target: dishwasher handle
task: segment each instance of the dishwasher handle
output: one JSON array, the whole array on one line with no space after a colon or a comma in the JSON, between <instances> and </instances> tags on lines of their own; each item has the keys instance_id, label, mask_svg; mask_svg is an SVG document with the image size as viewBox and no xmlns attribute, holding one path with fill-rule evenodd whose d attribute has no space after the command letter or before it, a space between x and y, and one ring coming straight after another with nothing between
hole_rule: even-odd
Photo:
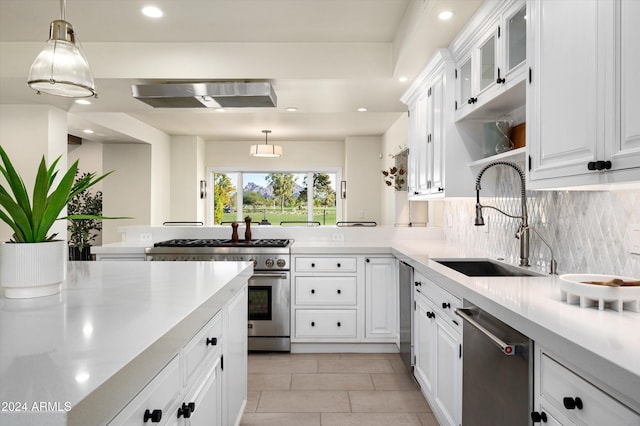
<instances>
[{"instance_id":1,"label":"dishwasher handle","mask_svg":"<svg viewBox=\"0 0 640 426\"><path fill-rule=\"evenodd\" d=\"M496 336L475 320L474 320L470 314L470 310L463 308L457 308L454 312L470 325L479 331L483 334L502 351L505 355L510 356L517 355L515 354L520 353L521 345L514 344L510 344L505 342L501 339Z\"/></svg>"}]
</instances>

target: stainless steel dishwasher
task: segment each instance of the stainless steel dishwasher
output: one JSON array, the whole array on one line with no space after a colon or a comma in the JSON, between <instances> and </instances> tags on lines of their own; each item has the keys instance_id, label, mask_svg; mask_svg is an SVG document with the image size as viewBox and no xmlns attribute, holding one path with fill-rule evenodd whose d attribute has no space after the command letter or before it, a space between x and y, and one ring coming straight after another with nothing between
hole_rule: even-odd
<instances>
[{"instance_id":1,"label":"stainless steel dishwasher","mask_svg":"<svg viewBox=\"0 0 640 426\"><path fill-rule=\"evenodd\" d=\"M465 302L465 308L457 309L456 313L464 320L463 331L463 392L462 425L467 426L531 425L530 415L533 404L533 341L511 327L473 305Z\"/></svg>"}]
</instances>

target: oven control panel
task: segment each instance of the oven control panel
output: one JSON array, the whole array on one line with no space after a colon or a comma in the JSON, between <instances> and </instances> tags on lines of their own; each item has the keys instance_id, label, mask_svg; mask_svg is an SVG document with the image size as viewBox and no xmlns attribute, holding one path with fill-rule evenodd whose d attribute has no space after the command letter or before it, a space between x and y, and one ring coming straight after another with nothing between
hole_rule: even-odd
<instances>
[{"instance_id":1,"label":"oven control panel","mask_svg":"<svg viewBox=\"0 0 640 426\"><path fill-rule=\"evenodd\" d=\"M145 258L149 261L249 261L253 262L254 269L259 270L289 270L289 260L287 256L281 255L266 255L244 254L202 254L186 253L182 254L174 253L166 254L147 254Z\"/></svg>"}]
</instances>

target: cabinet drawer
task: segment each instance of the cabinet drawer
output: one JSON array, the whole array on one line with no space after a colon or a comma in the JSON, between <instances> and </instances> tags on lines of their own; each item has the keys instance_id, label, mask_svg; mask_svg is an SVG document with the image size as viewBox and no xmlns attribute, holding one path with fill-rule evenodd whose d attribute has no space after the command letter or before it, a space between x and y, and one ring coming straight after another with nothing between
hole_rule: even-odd
<instances>
[{"instance_id":1,"label":"cabinet drawer","mask_svg":"<svg viewBox=\"0 0 640 426\"><path fill-rule=\"evenodd\" d=\"M355 257L297 257L295 261L295 267L297 272L356 272L356 266L357 262Z\"/></svg>"},{"instance_id":2,"label":"cabinet drawer","mask_svg":"<svg viewBox=\"0 0 640 426\"><path fill-rule=\"evenodd\" d=\"M540 368L540 393L548 402L571 421L579 424L600 425L621 425L640 424L640 415L636 413L566 368L543 353L541 357ZM569 408L572 403L579 405L573 409ZM565 405L565 398L572 398L567 400Z\"/></svg>"},{"instance_id":3,"label":"cabinet drawer","mask_svg":"<svg viewBox=\"0 0 640 426\"><path fill-rule=\"evenodd\" d=\"M356 286L357 280L355 276L345 277L296 277L295 282L295 303L299 305L356 305Z\"/></svg>"},{"instance_id":4,"label":"cabinet drawer","mask_svg":"<svg viewBox=\"0 0 640 426\"><path fill-rule=\"evenodd\" d=\"M295 314L296 328L296 337L338 337L342 338L349 337L356 337L356 310L304 310L298 309Z\"/></svg>"},{"instance_id":5,"label":"cabinet drawer","mask_svg":"<svg viewBox=\"0 0 640 426\"><path fill-rule=\"evenodd\" d=\"M159 372L142 390L109 424L112 425L138 425L153 424L164 425L173 420L175 416L175 409L178 398L180 394L180 383L179 362L178 355L172 359L170 363ZM145 413L149 416L153 414L160 416L160 421L151 423L150 417L145 422Z\"/></svg>"},{"instance_id":6,"label":"cabinet drawer","mask_svg":"<svg viewBox=\"0 0 640 426\"><path fill-rule=\"evenodd\" d=\"M436 314L447 318L448 322L457 329L462 330L461 324L461 320L455 313L455 309L462 307L462 299L458 298L420 274L416 274L413 280L420 284L415 286L416 290L434 304L436 308Z\"/></svg>"},{"instance_id":7,"label":"cabinet drawer","mask_svg":"<svg viewBox=\"0 0 640 426\"><path fill-rule=\"evenodd\" d=\"M219 312L198 332L184 348L183 357L185 376L184 384L189 383L192 379L193 374L198 370L205 360L211 359L221 352L222 320L222 314Z\"/></svg>"}]
</instances>

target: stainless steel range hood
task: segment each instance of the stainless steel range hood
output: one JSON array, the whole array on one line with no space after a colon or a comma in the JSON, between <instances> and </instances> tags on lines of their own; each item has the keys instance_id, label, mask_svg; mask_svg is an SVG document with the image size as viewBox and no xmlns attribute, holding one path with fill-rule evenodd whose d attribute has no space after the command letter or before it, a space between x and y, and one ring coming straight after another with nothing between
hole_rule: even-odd
<instances>
[{"instance_id":1,"label":"stainless steel range hood","mask_svg":"<svg viewBox=\"0 0 640 426\"><path fill-rule=\"evenodd\" d=\"M277 103L277 97L270 82L198 82L196 83L176 83L132 85L132 93L133 97L156 108L209 108L213 107L234 108L261 107L275 107Z\"/></svg>"}]
</instances>

